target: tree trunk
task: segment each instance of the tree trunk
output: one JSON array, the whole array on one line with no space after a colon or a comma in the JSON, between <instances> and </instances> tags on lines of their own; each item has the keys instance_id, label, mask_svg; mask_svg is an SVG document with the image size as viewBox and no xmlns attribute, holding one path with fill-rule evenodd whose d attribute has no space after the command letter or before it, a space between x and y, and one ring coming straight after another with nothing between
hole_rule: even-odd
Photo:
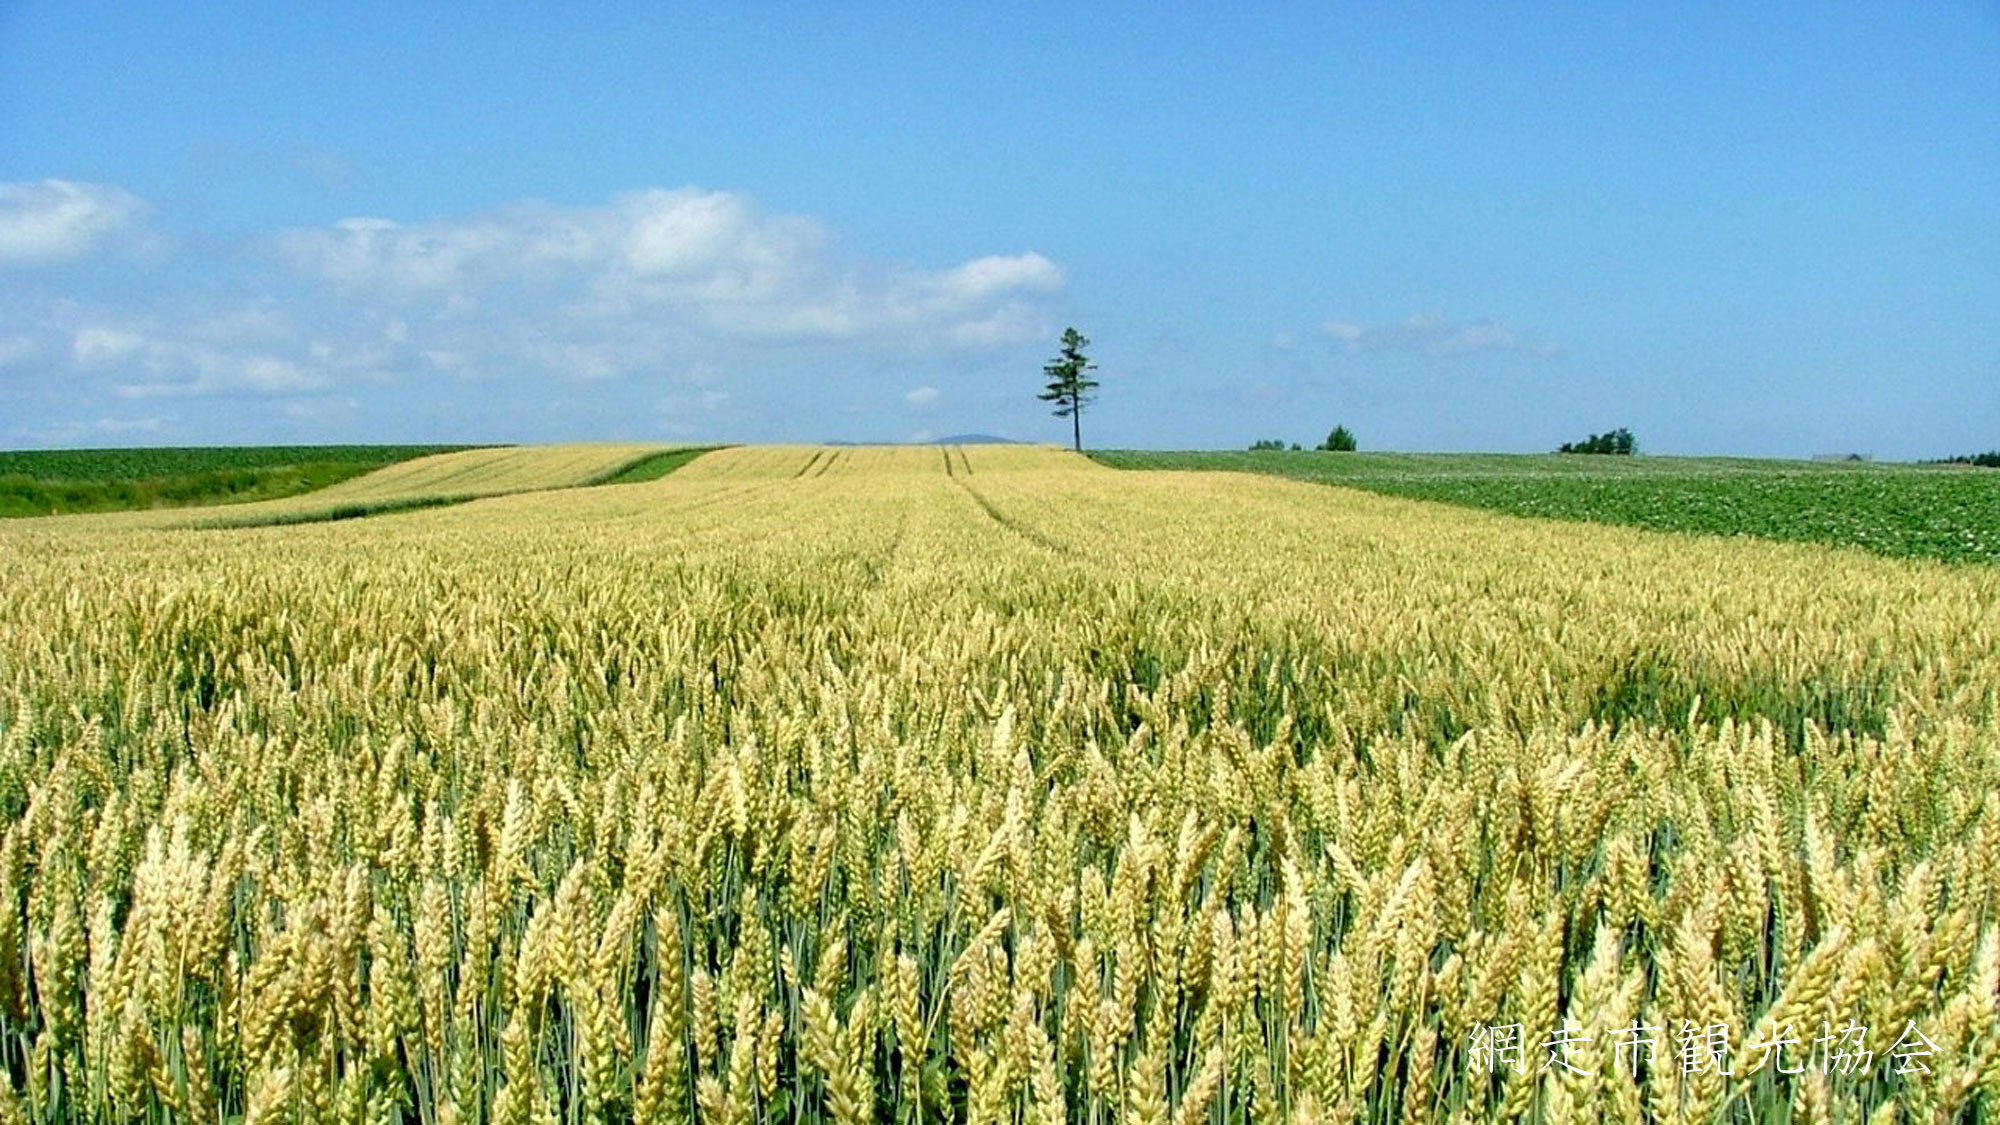
<instances>
[{"instance_id":1,"label":"tree trunk","mask_svg":"<svg viewBox=\"0 0 2000 1125\"><path fill-rule=\"evenodd\" d=\"M1073 435L1075 452L1081 452L1080 428L1080 403L1072 403Z\"/></svg>"}]
</instances>

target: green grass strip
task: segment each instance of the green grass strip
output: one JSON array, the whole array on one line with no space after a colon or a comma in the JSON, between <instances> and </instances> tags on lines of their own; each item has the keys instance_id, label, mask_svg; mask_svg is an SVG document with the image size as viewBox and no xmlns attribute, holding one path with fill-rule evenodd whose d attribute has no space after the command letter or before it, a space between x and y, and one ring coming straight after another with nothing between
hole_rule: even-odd
<instances>
[{"instance_id":1,"label":"green grass strip","mask_svg":"<svg viewBox=\"0 0 2000 1125\"><path fill-rule=\"evenodd\" d=\"M466 495L462 496L420 496L341 504L330 508L279 513L236 520L220 520L194 525L198 529L235 529L283 526L341 521L411 511L453 506L489 497L485 495Z\"/></svg>"},{"instance_id":2,"label":"green grass strip","mask_svg":"<svg viewBox=\"0 0 2000 1125\"><path fill-rule=\"evenodd\" d=\"M650 482L663 478L704 454L726 446L705 446L675 449L643 455L577 486L617 485Z\"/></svg>"},{"instance_id":3,"label":"green grass strip","mask_svg":"<svg viewBox=\"0 0 2000 1125\"><path fill-rule=\"evenodd\" d=\"M0 518L206 506L278 499L316 491L410 458L474 447L461 446L307 446L299 447L232 447L0 452Z\"/></svg>"},{"instance_id":4,"label":"green grass strip","mask_svg":"<svg viewBox=\"0 0 2000 1125\"><path fill-rule=\"evenodd\" d=\"M1959 466L1822 463L1750 459L1536 455L1110 451L1091 455L1114 468L1252 472L1531 517L1624 525L1669 532L1760 538L1860 548L1885 556L1977 564L2000 564L2000 472Z\"/></svg>"},{"instance_id":5,"label":"green grass strip","mask_svg":"<svg viewBox=\"0 0 2000 1125\"><path fill-rule=\"evenodd\" d=\"M327 463L381 466L436 453L482 448L474 445L329 445L321 446L252 446L158 447L0 451L0 476L23 476L42 481L110 481L195 475L212 471L264 469Z\"/></svg>"},{"instance_id":6,"label":"green grass strip","mask_svg":"<svg viewBox=\"0 0 2000 1125\"><path fill-rule=\"evenodd\" d=\"M331 522L464 504L471 501L536 492L633 483L660 479L705 453L722 446L670 450L643 455L594 478L575 484L549 488L528 488L498 493L440 496L416 496L343 504L328 508L258 515L242 519L207 521L193 526L205 529L235 529Z\"/></svg>"},{"instance_id":7,"label":"green grass strip","mask_svg":"<svg viewBox=\"0 0 2000 1125\"><path fill-rule=\"evenodd\" d=\"M312 492L379 469L379 465L335 462L236 470L217 470L160 477L105 480L41 480L18 474L0 477L0 517L21 517L164 508L197 507L277 499Z\"/></svg>"}]
</instances>

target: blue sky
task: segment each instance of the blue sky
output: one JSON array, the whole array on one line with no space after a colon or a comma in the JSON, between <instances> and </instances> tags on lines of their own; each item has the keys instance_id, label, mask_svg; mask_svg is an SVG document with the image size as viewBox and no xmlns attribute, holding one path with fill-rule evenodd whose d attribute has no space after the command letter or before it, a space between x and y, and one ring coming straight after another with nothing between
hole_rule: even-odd
<instances>
[{"instance_id":1,"label":"blue sky","mask_svg":"<svg viewBox=\"0 0 2000 1125\"><path fill-rule=\"evenodd\" d=\"M1033 396L1065 324L1093 338L1102 395L1083 420L1088 445L1228 449L1270 436L1311 444L1342 421L1370 448L1531 451L1620 425L1657 453L1947 455L2000 445L2000 3L1433 5L934 5L462 5L394 3L150 5L0 1L0 447L236 442L587 439L912 440L973 430L1055 442L1068 434Z\"/></svg>"}]
</instances>

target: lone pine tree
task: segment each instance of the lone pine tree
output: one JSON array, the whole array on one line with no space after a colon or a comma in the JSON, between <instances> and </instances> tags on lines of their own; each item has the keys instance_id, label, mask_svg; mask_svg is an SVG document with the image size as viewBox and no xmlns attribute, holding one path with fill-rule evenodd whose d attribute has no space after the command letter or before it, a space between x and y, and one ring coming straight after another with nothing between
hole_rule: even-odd
<instances>
[{"instance_id":1,"label":"lone pine tree","mask_svg":"<svg viewBox=\"0 0 2000 1125\"><path fill-rule=\"evenodd\" d=\"M1072 418L1074 449L1081 452L1080 415L1084 407L1095 401L1092 392L1100 385L1086 374L1097 366L1089 362L1083 350L1091 343L1072 326L1063 332L1059 356L1044 366L1044 372L1050 379L1046 389L1037 396L1042 400L1057 403L1054 416Z\"/></svg>"}]
</instances>

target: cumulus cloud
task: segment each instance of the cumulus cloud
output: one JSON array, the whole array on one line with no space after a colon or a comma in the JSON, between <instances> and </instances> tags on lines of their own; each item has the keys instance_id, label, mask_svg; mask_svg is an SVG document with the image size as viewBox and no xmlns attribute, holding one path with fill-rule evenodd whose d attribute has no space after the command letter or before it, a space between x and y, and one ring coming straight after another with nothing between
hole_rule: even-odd
<instances>
[{"instance_id":1,"label":"cumulus cloud","mask_svg":"<svg viewBox=\"0 0 2000 1125\"><path fill-rule=\"evenodd\" d=\"M1062 272L1054 263L1039 254L1032 252L1016 256L986 256L942 273L937 280L938 288L953 299L972 300L1015 290L1048 291L1060 288L1063 282Z\"/></svg>"},{"instance_id":2,"label":"cumulus cloud","mask_svg":"<svg viewBox=\"0 0 2000 1125\"><path fill-rule=\"evenodd\" d=\"M136 197L114 186L49 179L36 182L0 182L0 267L38 265L76 259L109 242L136 233L143 206Z\"/></svg>"},{"instance_id":3,"label":"cumulus cloud","mask_svg":"<svg viewBox=\"0 0 2000 1125\"><path fill-rule=\"evenodd\" d=\"M303 275L359 296L466 318L533 298L543 316L576 326L642 321L736 342L835 342L906 338L914 346L984 347L1038 338L1047 327L1036 303L1063 286L1061 268L1039 253L986 256L938 270L882 266L839 256L828 230L809 217L767 213L740 193L683 188L624 193L598 206L566 207L538 201L516 203L479 214L411 226L381 218L348 218L328 227L285 231L274 240L283 258ZM619 365L608 355L583 367L604 375Z\"/></svg>"},{"instance_id":4,"label":"cumulus cloud","mask_svg":"<svg viewBox=\"0 0 2000 1125\"><path fill-rule=\"evenodd\" d=\"M1454 320L1435 310L1413 314L1398 324L1370 324L1344 319L1330 319L1321 326L1324 332L1351 352L1410 351L1443 358L1478 353L1521 352L1539 355L1554 355L1560 348L1551 342L1525 339L1493 319Z\"/></svg>"},{"instance_id":5,"label":"cumulus cloud","mask_svg":"<svg viewBox=\"0 0 2000 1125\"><path fill-rule=\"evenodd\" d=\"M72 337L71 352L76 364L82 367L96 367L113 365L141 351L145 344L145 339L136 333L120 329L101 326L91 326L77 330Z\"/></svg>"},{"instance_id":6,"label":"cumulus cloud","mask_svg":"<svg viewBox=\"0 0 2000 1125\"><path fill-rule=\"evenodd\" d=\"M246 298L217 309L168 315L156 309L84 304L66 298L9 310L14 317L28 321L33 334L19 337L23 354L16 368L35 370L64 383L72 394L98 392L121 399L230 395L258 398L299 394L328 387L337 373L352 372L353 345L331 345L306 328L298 316L267 298Z\"/></svg>"},{"instance_id":7,"label":"cumulus cloud","mask_svg":"<svg viewBox=\"0 0 2000 1125\"><path fill-rule=\"evenodd\" d=\"M741 193L683 188L632 191L583 207L528 200L420 223L370 215L250 237L228 247L198 242L176 247L172 270L136 279L129 255L89 255L75 292L51 297L46 279L27 271L0 272L0 370L15 388L42 379L45 409L111 416L134 400L212 399L243 417L299 420L449 418L460 408L515 420L523 432L563 410L576 427L618 425L754 428L773 412L811 412L833 398L838 380L949 359L977 364L1047 340L1064 277L1057 263L1031 250L936 264L887 261L848 250L814 217L769 212ZM137 200L118 189L46 181L0 191L0 265L80 255L118 239L143 240ZM917 387L902 405L920 411L936 401L936 389ZM171 424L215 414L206 407Z\"/></svg>"},{"instance_id":8,"label":"cumulus cloud","mask_svg":"<svg viewBox=\"0 0 2000 1125\"><path fill-rule=\"evenodd\" d=\"M257 396L276 396L320 390L328 384L326 378L291 358L266 352L169 339L140 344L144 359L132 378L112 384L118 396L133 399L231 394Z\"/></svg>"}]
</instances>

